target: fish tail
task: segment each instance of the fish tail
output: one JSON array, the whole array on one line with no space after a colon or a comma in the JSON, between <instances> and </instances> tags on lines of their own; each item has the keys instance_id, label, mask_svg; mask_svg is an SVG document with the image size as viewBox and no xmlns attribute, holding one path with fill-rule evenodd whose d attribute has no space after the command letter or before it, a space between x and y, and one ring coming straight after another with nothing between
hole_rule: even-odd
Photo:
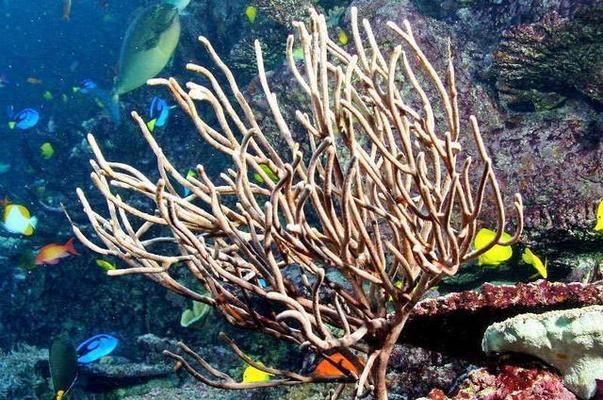
<instances>
[{"instance_id":1,"label":"fish tail","mask_svg":"<svg viewBox=\"0 0 603 400\"><path fill-rule=\"evenodd\" d=\"M119 95L116 91L111 94L109 105L109 111L111 118L116 125L119 125L121 122L121 113L119 99Z\"/></svg>"},{"instance_id":2,"label":"fish tail","mask_svg":"<svg viewBox=\"0 0 603 400\"><path fill-rule=\"evenodd\" d=\"M65 243L64 248L68 253L79 256L80 254L75 248L73 243L75 238L72 237Z\"/></svg>"},{"instance_id":3,"label":"fish tail","mask_svg":"<svg viewBox=\"0 0 603 400\"><path fill-rule=\"evenodd\" d=\"M33 216L35 217L31 217L29 221L30 225L34 228L38 227L37 226L38 221L37 217Z\"/></svg>"}]
</instances>

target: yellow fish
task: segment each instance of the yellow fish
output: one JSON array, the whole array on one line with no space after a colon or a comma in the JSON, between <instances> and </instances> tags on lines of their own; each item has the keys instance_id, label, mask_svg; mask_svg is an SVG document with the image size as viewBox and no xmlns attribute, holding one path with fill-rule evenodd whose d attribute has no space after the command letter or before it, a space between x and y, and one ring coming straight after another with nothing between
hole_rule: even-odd
<instances>
[{"instance_id":1,"label":"yellow fish","mask_svg":"<svg viewBox=\"0 0 603 400\"><path fill-rule=\"evenodd\" d=\"M49 142L44 142L40 147L40 151L42 158L46 159L47 160L51 158L54 154L54 149L51 143Z\"/></svg>"},{"instance_id":2,"label":"yellow fish","mask_svg":"<svg viewBox=\"0 0 603 400\"><path fill-rule=\"evenodd\" d=\"M339 28L338 27L337 39L338 37L338 42L342 45L346 45L349 41L348 35L346 33L343 29Z\"/></svg>"},{"instance_id":3,"label":"yellow fish","mask_svg":"<svg viewBox=\"0 0 603 400\"><path fill-rule=\"evenodd\" d=\"M243 383L251 383L266 382L270 380L271 374L260 370L250 365L244 370L243 377ZM263 365L260 361L258 364Z\"/></svg>"},{"instance_id":4,"label":"yellow fish","mask_svg":"<svg viewBox=\"0 0 603 400\"><path fill-rule=\"evenodd\" d=\"M51 92L47 90L42 95L43 99L49 101L53 100L54 97L52 93Z\"/></svg>"},{"instance_id":5,"label":"yellow fish","mask_svg":"<svg viewBox=\"0 0 603 400\"><path fill-rule=\"evenodd\" d=\"M491 249L487 251L478 258L478 265L498 265L511 258L513 253L511 246L494 245ZM474 240L474 248L478 250L485 247L496 237L496 233L490 229L482 228L478 232ZM500 240L507 241L513 237L504 231Z\"/></svg>"},{"instance_id":6,"label":"yellow fish","mask_svg":"<svg viewBox=\"0 0 603 400\"><path fill-rule=\"evenodd\" d=\"M530 249L526 247L522 255L522 260L526 263L532 265L541 276L546 279L548 275L547 266L547 261L543 264L539 257L534 254Z\"/></svg>"},{"instance_id":7,"label":"yellow fish","mask_svg":"<svg viewBox=\"0 0 603 400\"><path fill-rule=\"evenodd\" d=\"M266 164L259 164L259 165L262 170L274 183L278 183L279 179L278 177L272 169ZM254 171L253 177L256 182L260 184L266 183L262 177L259 173L255 172Z\"/></svg>"},{"instance_id":8,"label":"yellow fish","mask_svg":"<svg viewBox=\"0 0 603 400\"><path fill-rule=\"evenodd\" d=\"M102 259L96 259L95 261L96 265L107 271L118 269L117 268L116 264Z\"/></svg>"},{"instance_id":9,"label":"yellow fish","mask_svg":"<svg viewBox=\"0 0 603 400\"><path fill-rule=\"evenodd\" d=\"M257 11L258 13L257 7L250 5L248 6L247 6L245 10L245 14L249 22L252 24L254 23L257 16Z\"/></svg>"},{"instance_id":10,"label":"yellow fish","mask_svg":"<svg viewBox=\"0 0 603 400\"><path fill-rule=\"evenodd\" d=\"M599 204L597 210L597 218L596 225L594 228L595 231L603 231L603 199Z\"/></svg>"},{"instance_id":11,"label":"yellow fish","mask_svg":"<svg viewBox=\"0 0 603 400\"><path fill-rule=\"evenodd\" d=\"M19 233L28 236L32 235L37 224L37 217L31 217L29 210L24 206L16 204L10 204L5 207L4 211L3 220L5 229L12 233Z\"/></svg>"},{"instance_id":12,"label":"yellow fish","mask_svg":"<svg viewBox=\"0 0 603 400\"><path fill-rule=\"evenodd\" d=\"M300 61L304 59L304 51L302 47L301 46L295 47L292 52L293 58L295 61Z\"/></svg>"}]
</instances>

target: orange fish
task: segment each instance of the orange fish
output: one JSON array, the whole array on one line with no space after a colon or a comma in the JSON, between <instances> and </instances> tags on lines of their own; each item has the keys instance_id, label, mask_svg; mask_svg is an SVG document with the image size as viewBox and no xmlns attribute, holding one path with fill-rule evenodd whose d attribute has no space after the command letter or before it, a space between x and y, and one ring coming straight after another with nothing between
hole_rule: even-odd
<instances>
[{"instance_id":1,"label":"orange fish","mask_svg":"<svg viewBox=\"0 0 603 400\"><path fill-rule=\"evenodd\" d=\"M27 83L34 85L39 85L43 83L44 82L40 79L33 77L29 77L26 79Z\"/></svg>"},{"instance_id":2,"label":"orange fish","mask_svg":"<svg viewBox=\"0 0 603 400\"><path fill-rule=\"evenodd\" d=\"M53 243L46 245L40 249L35 259L35 264L38 265L46 264L51 265L57 264L61 259L70 255L80 255L76 250L73 245L74 238L70 238L64 245Z\"/></svg>"},{"instance_id":3,"label":"orange fish","mask_svg":"<svg viewBox=\"0 0 603 400\"><path fill-rule=\"evenodd\" d=\"M313 375L320 377L338 377L345 376L345 374L342 370L347 370L356 374L359 373L357 369L352 362L351 362L339 352L336 352L329 356L328 355L328 359L323 359L318 363L313 372ZM338 368L334 365L337 365L341 367L342 371ZM362 358L360 360L361 364L363 364Z\"/></svg>"}]
</instances>

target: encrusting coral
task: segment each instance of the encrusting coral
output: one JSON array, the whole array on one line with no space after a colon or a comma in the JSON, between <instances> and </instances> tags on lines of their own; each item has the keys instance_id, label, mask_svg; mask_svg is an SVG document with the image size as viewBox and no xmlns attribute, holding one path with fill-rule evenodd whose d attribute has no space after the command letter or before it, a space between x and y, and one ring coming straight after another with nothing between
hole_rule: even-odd
<instances>
[{"instance_id":1,"label":"encrusting coral","mask_svg":"<svg viewBox=\"0 0 603 400\"><path fill-rule=\"evenodd\" d=\"M142 274L176 293L213 306L233 325L263 332L299 345L327 359L337 353L336 376L296 373L254 363L231 339L224 339L244 362L273 376L270 381L243 383L216 369L182 343L181 353L165 352L200 381L219 388L242 389L319 382L339 382L331 398L337 398L346 383L355 383L357 398L371 391L376 399L387 400L386 371L391 352L413 307L428 289L446 276L455 274L461 264L479 256L497 244L506 245L517 241L523 226L521 198L517 194L513 203L518 215L516 232L508 242L501 239L506 225L505 205L475 118L461 128L450 48L444 83L415 41L409 24L387 24L402 41L388 57L380 51L367 20L358 25L357 11L352 8L352 37L356 53L351 55L328 36L325 18L312 11L309 30L301 23L295 24L303 53L302 69L295 63L293 35L287 41L287 59L292 72L311 103L311 114L297 112L297 121L305 130L309 151L304 152L281 113L276 97L269 87L259 43L255 43L259 79L274 120L287 148L278 150L270 144L232 74L206 38L199 38L228 84L224 87L206 67L189 64L186 68L203 76L210 83L207 87L189 81L184 89L173 79L154 79L149 83L167 87L206 143L232 159L233 166L213 180L202 165L196 166L197 177L184 178L170 162L138 113L132 114L157 159L159 178L155 183L132 166L106 160L92 135L88 139L94 153L92 180L107 201L108 217L95 212L81 189L77 192L101 246L93 242L75 225L76 236L93 251L122 259L128 267L107 272L111 275ZM489 203L499 217L488 226L496 232L490 243L479 249L471 248L481 210ZM475 163L463 150L460 130L471 132L479 159ZM183 284L181 263L203 287L207 295ZM212 127L196 108L200 102L214 113L216 124ZM176 188L185 187L190 194L184 198ZM413 96L404 98L400 84ZM146 198L146 202L135 202L136 197ZM148 210L139 205L153 203Z\"/></svg>"}]
</instances>

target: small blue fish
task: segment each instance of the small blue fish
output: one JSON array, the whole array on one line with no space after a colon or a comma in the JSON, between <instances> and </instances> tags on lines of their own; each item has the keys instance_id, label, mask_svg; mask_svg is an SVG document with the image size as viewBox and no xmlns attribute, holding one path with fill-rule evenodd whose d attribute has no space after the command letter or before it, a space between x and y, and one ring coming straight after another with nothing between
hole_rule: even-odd
<instances>
[{"instance_id":1,"label":"small blue fish","mask_svg":"<svg viewBox=\"0 0 603 400\"><path fill-rule=\"evenodd\" d=\"M98 85L93 80L89 79L86 79L81 82L80 86L76 87L73 88L74 93L75 92L79 91L84 94L88 94L94 91L98 88Z\"/></svg>"},{"instance_id":2,"label":"small blue fish","mask_svg":"<svg viewBox=\"0 0 603 400\"><path fill-rule=\"evenodd\" d=\"M118 339L108 334L99 334L86 340L79 345L76 350L78 357L78 363L85 364L93 362L111 353L118 345Z\"/></svg>"},{"instance_id":3,"label":"small blue fish","mask_svg":"<svg viewBox=\"0 0 603 400\"><path fill-rule=\"evenodd\" d=\"M119 125L121 121L121 117L119 103L111 95L107 90L105 90L98 86L96 82L90 79L85 79L80 84L80 86L74 87L72 89L74 93L79 92L83 94L91 96L97 103L108 115L115 124Z\"/></svg>"},{"instance_id":4,"label":"small blue fish","mask_svg":"<svg viewBox=\"0 0 603 400\"><path fill-rule=\"evenodd\" d=\"M150 120L147 124L147 126L152 133L156 127L163 127L167 122L170 112L170 108L165 100L156 96L152 99L149 111L149 116Z\"/></svg>"},{"instance_id":5,"label":"small blue fish","mask_svg":"<svg viewBox=\"0 0 603 400\"><path fill-rule=\"evenodd\" d=\"M8 127L11 129L17 128L23 130L25 130L34 127L39 121L40 117L39 112L33 109L29 108L24 109L19 112L15 114L12 106L7 107L7 113L9 118Z\"/></svg>"}]
</instances>

